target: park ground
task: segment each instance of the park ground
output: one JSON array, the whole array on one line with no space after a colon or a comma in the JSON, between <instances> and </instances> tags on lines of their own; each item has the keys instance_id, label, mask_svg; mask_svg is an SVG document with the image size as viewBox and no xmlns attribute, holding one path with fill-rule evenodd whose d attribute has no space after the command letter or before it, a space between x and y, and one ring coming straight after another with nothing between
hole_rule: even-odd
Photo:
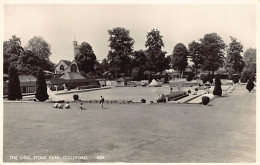
<instances>
[{"instance_id":1,"label":"park ground","mask_svg":"<svg viewBox=\"0 0 260 165\"><path fill-rule=\"evenodd\" d=\"M196 163L200 162L205 163L211 162L218 163L252 163L256 161L256 90L249 92L245 89L245 85L238 85L233 92L224 97L215 98L209 105L205 106L198 104L111 104L105 104L103 110L98 103L84 103L85 110L79 110L79 103L71 103L72 109L54 109L52 103L39 103L35 102L25 103L4 103L4 123L3 158L4 162L120 162L150 162L165 163L169 162ZM68 160L69 156L87 156L87 159L78 159ZM33 158L33 156L46 156L46 159L41 160ZM10 156L17 156L16 159L10 159ZM21 159L26 155L29 160ZM51 160L48 156L53 156Z\"/></svg>"}]
</instances>

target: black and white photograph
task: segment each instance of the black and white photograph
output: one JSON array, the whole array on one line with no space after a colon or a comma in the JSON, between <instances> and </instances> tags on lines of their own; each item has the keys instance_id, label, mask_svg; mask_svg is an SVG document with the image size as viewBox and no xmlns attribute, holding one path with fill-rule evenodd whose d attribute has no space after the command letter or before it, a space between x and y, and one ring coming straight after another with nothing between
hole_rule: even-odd
<instances>
[{"instance_id":1,"label":"black and white photograph","mask_svg":"<svg viewBox=\"0 0 260 165\"><path fill-rule=\"evenodd\" d=\"M99 1L95 2L86 0L75 2L71 1L35 2L18 1L10 2L4 0L1 4L3 17L1 25L2 33L2 54L1 58L2 90L2 155L2 164L17 163L247 163L258 164L257 129L257 81L256 50L259 45L258 40L260 32L257 31L259 0L223 1L155 1Z\"/></svg>"}]
</instances>

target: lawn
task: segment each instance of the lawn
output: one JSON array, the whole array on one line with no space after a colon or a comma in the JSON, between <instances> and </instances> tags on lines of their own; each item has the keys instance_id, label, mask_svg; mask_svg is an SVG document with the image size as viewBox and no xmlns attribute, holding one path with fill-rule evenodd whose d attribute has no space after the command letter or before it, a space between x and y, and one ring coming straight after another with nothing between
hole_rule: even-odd
<instances>
[{"instance_id":1,"label":"lawn","mask_svg":"<svg viewBox=\"0 0 260 165\"><path fill-rule=\"evenodd\" d=\"M225 97L217 98L210 102L211 106L205 106L197 104L183 105L161 104L104 104L105 108L101 109L99 104L84 103L86 110L79 110L79 103L71 103L72 109L54 109L52 103L38 103L34 102L26 103L4 103L4 145L3 158L4 162L106 162L159 162L163 163L170 162L214 162L222 163L255 162L256 128L255 113L256 95L255 91L248 93L243 86L237 86L234 92ZM87 159L78 159L74 156L87 156ZM32 156L45 156L40 160ZM19 156L28 156L29 160L23 159ZM10 156L17 156L17 160L11 158Z\"/></svg>"}]
</instances>

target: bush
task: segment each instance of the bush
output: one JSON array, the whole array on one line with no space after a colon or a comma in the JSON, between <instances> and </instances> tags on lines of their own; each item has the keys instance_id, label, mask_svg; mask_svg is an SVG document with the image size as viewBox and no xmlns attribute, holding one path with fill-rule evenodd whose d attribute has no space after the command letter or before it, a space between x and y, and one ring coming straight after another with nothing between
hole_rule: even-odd
<instances>
[{"instance_id":1,"label":"bush","mask_svg":"<svg viewBox=\"0 0 260 165\"><path fill-rule=\"evenodd\" d=\"M165 73L164 78L164 83L169 83L168 73Z\"/></svg>"},{"instance_id":2,"label":"bush","mask_svg":"<svg viewBox=\"0 0 260 165\"><path fill-rule=\"evenodd\" d=\"M191 73L189 73L187 79L187 81L192 81L193 77Z\"/></svg>"},{"instance_id":3,"label":"bush","mask_svg":"<svg viewBox=\"0 0 260 165\"><path fill-rule=\"evenodd\" d=\"M257 80L255 78L255 73L252 73L250 79L253 81Z\"/></svg>"},{"instance_id":4,"label":"bush","mask_svg":"<svg viewBox=\"0 0 260 165\"><path fill-rule=\"evenodd\" d=\"M36 88L36 92L35 95L36 99L42 102L48 99L49 97L47 93L47 85L45 80L45 76L42 70L43 69L39 69L38 73L37 74Z\"/></svg>"},{"instance_id":5,"label":"bush","mask_svg":"<svg viewBox=\"0 0 260 165\"><path fill-rule=\"evenodd\" d=\"M211 85L214 81L213 80L213 75L208 75L208 81Z\"/></svg>"},{"instance_id":6,"label":"bush","mask_svg":"<svg viewBox=\"0 0 260 165\"><path fill-rule=\"evenodd\" d=\"M210 99L208 96L203 96L202 99L202 103L203 105L207 105L209 103Z\"/></svg>"},{"instance_id":7,"label":"bush","mask_svg":"<svg viewBox=\"0 0 260 165\"><path fill-rule=\"evenodd\" d=\"M209 80L208 76L205 76L203 79L203 84L204 84Z\"/></svg>"},{"instance_id":8,"label":"bush","mask_svg":"<svg viewBox=\"0 0 260 165\"><path fill-rule=\"evenodd\" d=\"M14 100L18 99L18 100L22 99L21 89L20 88L20 83L18 75L17 70L16 68L11 66L8 71L9 73L8 91L8 100Z\"/></svg>"},{"instance_id":9,"label":"bush","mask_svg":"<svg viewBox=\"0 0 260 165\"><path fill-rule=\"evenodd\" d=\"M221 86L215 86L214 91L213 89L213 94L219 96L223 95L222 94L222 91Z\"/></svg>"},{"instance_id":10,"label":"bush","mask_svg":"<svg viewBox=\"0 0 260 165\"><path fill-rule=\"evenodd\" d=\"M239 82L239 80L237 76L236 77L235 76L233 80L234 84L235 84Z\"/></svg>"},{"instance_id":11,"label":"bush","mask_svg":"<svg viewBox=\"0 0 260 165\"><path fill-rule=\"evenodd\" d=\"M77 95L73 95L73 97L74 101L75 101L79 100L79 96Z\"/></svg>"},{"instance_id":12,"label":"bush","mask_svg":"<svg viewBox=\"0 0 260 165\"><path fill-rule=\"evenodd\" d=\"M219 75L216 75L215 82L215 87L213 91L213 94L216 95L221 96L222 94L221 83Z\"/></svg>"},{"instance_id":13,"label":"bush","mask_svg":"<svg viewBox=\"0 0 260 165\"><path fill-rule=\"evenodd\" d=\"M146 103L146 101L143 97L141 100L141 103Z\"/></svg>"},{"instance_id":14,"label":"bush","mask_svg":"<svg viewBox=\"0 0 260 165\"><path fill-rule=\"evenodd\" d=\"M246 83L250 78L252 75L252 71L248 69L244 69L242 72L241 77L241 81L242 83Z\"/></svg>"},{"instance_id":15,"label":"bush","mask_svg":"<svg viewBox=\"0 0 260 165\"><path fill-rule=\"evenodd\" d=\"M246 86L246 88L249 92L254 88L254 84L251 78L250 78Z\"/></svg>"}]
</instances>

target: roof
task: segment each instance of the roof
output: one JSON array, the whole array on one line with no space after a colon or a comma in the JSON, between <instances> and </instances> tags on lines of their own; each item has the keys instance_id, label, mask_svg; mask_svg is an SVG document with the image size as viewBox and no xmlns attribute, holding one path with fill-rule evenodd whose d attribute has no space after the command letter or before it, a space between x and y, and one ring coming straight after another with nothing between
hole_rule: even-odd
<instances>
[{"instance_id":1,"label":"roof","mask_svg":"<svg viewBox=\"0 0 260 165\"><path fill-rule=\"evenodd\" d=\"M35 79L37 78L32 75L20 75L18 76L21 83L22 82L34 82L35 80L35 83L37 79Z\"/></svg>"},{"instance_id":2,"label":"roof","mask_svg":"<svg viewBox=\"0 0 260 165\"><path fill-rule=\"evenodd\" d=\"M192 72L192 69L191 68L187 68L186 67L185 72Z\"/></svg>"},{"instance_id":3,"label":"roof","mask_svg":"<svg viewBox=\"0 0 260 165\"><path fill-rule=\"evenodd\" d=\"M60 78L67 80L71 80L75 79L79 80L77 79L86 79L84 76L79 73L75 72L66 72L68 73L64 73Z\"/></svg>"},{"instance_id":4,"label":"roof","mask_svg":"<svg viewBox=\"0 0 260 165\"><path fill-rule=\"evenodd\" d=\"M118 82L124 82L125 81L122 77L116 80Z\"/></svg>"},{"instance_id":5,"label":"roof","mask_svg":"<svg viewBox=\"0 0 260 165\"><path fill-rule=\"evenodd\" d=\"M55 68L63 61L68 67L72 62L68 60L60 60L55 66Z\"/></svg>"},{"instance_id":6,"label":"roof","mask_svg":"<svg viewBox=\"0 0 260 165\"><path fill-rule=\"evenodd\" d=\"M99 81L92 78L87 78L89 79L75 79L65 80L67 84L68 83L73 83L86 82L95 82L99 83Z\"/></svg>"},{"instance_id":7,"label":"roof","mask_svg":"<svg viewBox=\"0 0 260 165\"><path fill-rule=\"evenodd\" d=\"M60 60L63 61L68 67L72 62L68 60Z\"/></svg>"},{"instance_id":8,"label":"roof","mask_svg":"<svg viewBox=\"0 0 260 165\"><path fill-rule=\"evenodd\" d=\"M51 79L45 83L55 85L65 84L65 80L60 78L52 78L54 79Z\"/></svg>"}]
</instances>

